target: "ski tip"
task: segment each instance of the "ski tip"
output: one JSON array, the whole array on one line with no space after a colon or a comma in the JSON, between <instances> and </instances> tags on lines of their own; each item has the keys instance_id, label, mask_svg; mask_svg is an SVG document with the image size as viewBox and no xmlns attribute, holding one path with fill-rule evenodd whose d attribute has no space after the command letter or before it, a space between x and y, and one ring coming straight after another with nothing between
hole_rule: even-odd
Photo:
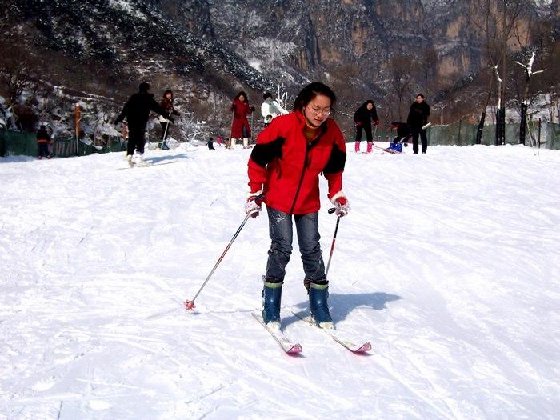
<instances>
[{"instance_id":1,"label":"ski tip","mask_svg":"<svg viewBox=\"0 0 560 420\"><path fill-rule=\"evenodd\" d=\"M290 355L291 356L297 356L301 354L302 352L302 346L298 343L299 344L294 344L293 346L286 350L286 354Z\"/></svg>"},{"instance_id":2,"label":"ski tip","mask_svg":"<svg viewBox=\"0 0 560 420\"><path fill-rule=\"evenodd\" d=\"M352 349L351 351L356 354L365 354L372 349L370 342L366 342L359 347L355 349Z\"/></svg>"}]
</instances>

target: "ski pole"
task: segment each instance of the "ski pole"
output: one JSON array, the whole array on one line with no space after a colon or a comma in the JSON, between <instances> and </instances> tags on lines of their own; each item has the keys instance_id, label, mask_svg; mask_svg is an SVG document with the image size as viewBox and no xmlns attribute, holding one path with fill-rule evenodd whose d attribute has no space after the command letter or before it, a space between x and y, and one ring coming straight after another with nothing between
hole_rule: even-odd
<instances>
[{"instance_id":1,"label":"ski pole","mask_svg":"<svg viewBox=\"0 0 560 420\"><path fill-rule=\"evenodd\" d=\"M250 129L251 133L250 142L252 145L253 141L254 125L253 126L254 120L254 111L251 115L251 122Z\"/></svg>"},{"instance_id":2,"label":"ski pole","mask_svg":"<svg viewBox=\"0 0 560 420\"><path fill-rule=\"evenodd\" d=\"M168 128L170 124L170 122L169 120L166 124L163 137L162 143L165 143L166 141Z\"/></svg>"},{"instance_id":3,"label":"ski pole","mask_svg":"<svg viewBox=\"0 0 560 420\"><path fill-rule=\"evenodd\" d=\"M193 298L185 301L185 307L187 310L191 310L195 308L194 304L195 300L201 292L208 282L229 249L243 228L247 221L251 217L251 213L248 213L228 244L212 269Z\"/></svg>"},{"instance_id":4,"label":"ski pole","mask_svg":"<svg viewBox=\"0 0 560 420\"><path fill-rule=\"evenodd\" d=\"M342 216L338 215L334 233L332 243L331 243L329 259L327 265L325 275L325 277L327 277L329 270L334 250L339 224L340 220ZM332 214L335 212L335 208L332 208L328 210L328 214Z\"/></svg>"}]
</instances>

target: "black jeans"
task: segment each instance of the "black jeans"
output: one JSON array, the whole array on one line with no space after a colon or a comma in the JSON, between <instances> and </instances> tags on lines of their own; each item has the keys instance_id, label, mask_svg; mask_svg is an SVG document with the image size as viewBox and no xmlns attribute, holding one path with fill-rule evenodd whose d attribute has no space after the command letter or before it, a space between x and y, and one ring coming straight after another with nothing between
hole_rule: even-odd
<instances>
[{"instance_id":1,"label":"black jeans","mask_svg":"<svg viewBox=\"0 0 560 420\"><path fill-rule=\"evenodd\" d=\"M413 146L413 150L414 154L418 154L418 138L420 135L422 148L422 153L426 153L427 147L427 141L426 130L422 130L421 127L412 127Z\"/></svg>"},{"instance_id":2,"label":"black jeans","mask_svg":"<svg viewBox=\"0 0 560 420\"><path fill-rule=\"evenodd\" d=\"M129 127L129 137L127 145L127 155L133 155L136 148L139 154L144 154L145 142L145 129L141 129Z\"/></svg>"},{"instance_id":3,"label":"black jeans","mask_svg":"<svg viewBox=\"0 0 560 420\"><path fill-rule=\"evenodd\" d=\"M48 143L38 143L38 157L48 157L49 155Z\"/></svg>"},{"instance_id":4,"label":"black jeans","mask_svg":"<svg viewBox=\"0 0 560 420\"><path fill-rule=\"evenodd\" d=\"M356 126L356 132L355 141L361 142L362 138L362 130L364 130L366 135L366 140L369 142L373 141L373 137L371 124L365 124L362 126Z\"/></svg>"}]
</instances>

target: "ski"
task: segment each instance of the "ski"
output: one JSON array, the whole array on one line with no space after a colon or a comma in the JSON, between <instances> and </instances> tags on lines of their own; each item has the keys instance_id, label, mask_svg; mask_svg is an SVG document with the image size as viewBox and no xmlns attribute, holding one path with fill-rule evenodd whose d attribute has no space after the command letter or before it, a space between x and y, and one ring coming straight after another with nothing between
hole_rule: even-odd
<instances>
[{"instance_id":1,"label":"ski","mask_svg":"<svg viewBox=\"0 0 560 420\"><path fill-rule=\"evenodd\" d=\"M358 345L351 341L345 338L342 338L336 330L324 329L320 327L312 320L311 316L302 316L302 315L292 311L295 316L307 324L316 328L332 338L332 340L347 350L355 354L362 355L368 354L367 352L371 350L372 347L369 341L363 343Z\"/></svg>"},{"instance_id":2,"label":"ski","mask_svg":"<svg viewBox=\"0 0 560 420\"><path fill-rule=\"evenodd\" d=\"M379 149L385 152L392 154L400 154L403 152L399 152L395 150L389 148L385 148L378 146L374 145L373 147L377 149Z\"/></svg>"},{"instance_id":3,"label":"ski","mask_svg":"<svg viewBox=\"0 0 560 420\"><path fill-rule=\"evenodd\" d=\"M291 356L299 356L302 352L302 347L299 343L295 343L291 340L280 330L273 329L268 327L263 321L262 317L254 313L251 313L254 318L264 327L279 345L285 353Z\"/></svg>"},{"instance_id":4,"label":"ski","mask_svg":"<svg viewBox=\"0 0 560 420\"><path fill-rule=\"evenodd\" d=\"M155 166L158 166L162 164L158 164L156 165L149 163L144 163L140 164L134 163L133 164L125 167L117 168L118 170L122 170L138 168L143 168Z\"/></svg>"}]
</instances>

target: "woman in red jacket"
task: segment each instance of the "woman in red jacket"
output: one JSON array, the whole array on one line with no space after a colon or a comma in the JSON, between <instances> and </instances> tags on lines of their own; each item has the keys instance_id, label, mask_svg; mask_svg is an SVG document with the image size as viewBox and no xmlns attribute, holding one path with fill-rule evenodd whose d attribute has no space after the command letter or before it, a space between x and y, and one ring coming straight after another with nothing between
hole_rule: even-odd
<instances>
[{"instance_id":1,"label":"woman in red jacket","mask_svg":"<svg viewBox=\"0 0 560 420\"><path fill-rule=\"evenodd\" d=\"M250 114L254 111L254 107L249 105L246 93L244 91L240 91L234 99L230 109L233 113L233 118L230 137L230 148L234 148L236 141L236 139L241 138L243 142L243 147L248 148L249 147L248 143L251 136L250 126L247 117Z\"/></svg>"},{"instance_id":2,"label":"woman in red jacket","mask_svg":"<svg viewBox=\"0 0 560 420\"><path fill-rule=\"evenodd\" d=\"M318 218L320 203L318 176L322 172L328 182L328 197L335 206L336 215L345 216L349 209L346 197L342 191L342 176L346 159L346 150L344 137L336 122L329 117L336 100L334 92L321 82L314 82L305 87L296 98L292 112L275 118L259 135L248 164L250 194L247 200L246 212L254 217L258 215L263 201L266 205L271 242L264 280L263 295L263 320L266 324L273 322L279 329L282 286L292 249L294 222L297 231L299 248L306 277L304 283L308 289L311 313L316 323L323 328L334 328L327 303L328 285L319 241Z\"/></svg>"}]
</instances>

